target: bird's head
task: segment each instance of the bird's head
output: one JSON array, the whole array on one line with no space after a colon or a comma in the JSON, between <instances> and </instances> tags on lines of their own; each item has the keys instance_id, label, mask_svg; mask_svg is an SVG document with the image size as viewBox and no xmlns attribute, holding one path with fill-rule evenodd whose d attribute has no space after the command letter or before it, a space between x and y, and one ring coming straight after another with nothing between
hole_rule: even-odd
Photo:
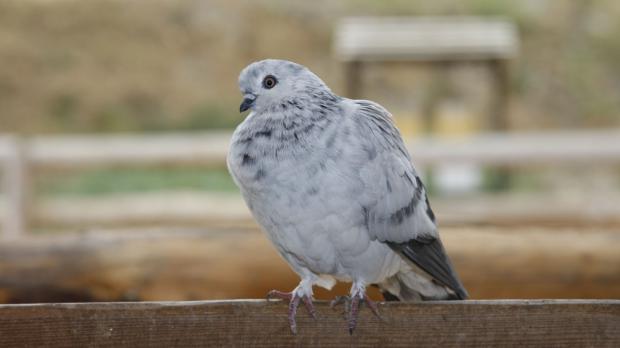
<instances>
[{"instance_id":1,"label":"bird's head","mask_svg":"<svg viewBox=\"0 0 620 348\"><path fill-rule=\"evenodd\" d=\"M320 78L303 66L289 61L283 60L268 59L252 63L242 70L239 77L239 86L243 96L243 100L240 106L240 112L251 109L257 112L261 112L277 105L295 100L305 95L314 90L321 89L329 90Z\"/></svg>"}]
</instances>

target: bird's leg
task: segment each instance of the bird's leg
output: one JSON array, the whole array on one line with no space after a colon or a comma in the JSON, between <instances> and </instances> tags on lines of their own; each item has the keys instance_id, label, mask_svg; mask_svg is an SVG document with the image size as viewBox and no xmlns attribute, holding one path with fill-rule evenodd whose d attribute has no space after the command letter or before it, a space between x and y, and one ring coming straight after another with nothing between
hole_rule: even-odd
<instances>
[{"instance_id":1,"label":"bird's leg","mask_svg":"<svg viewBox=\"0 0 620 348\"><path fill-rule=\"evenodd\" d=\"M360 306L363 302L369 307L375 316L380 317L376 303L369 298L366 293L364 284L359 284L354 283L351 290L350 301L350 307L348 321L348 325L349 333L352 334L356 326L359 313Z\"/></svg>"},{"instance_id":2,"label":"bird's leg","mask_svg":"<svg viewBox=\"0 0 620 348\"><path fill-rule=\"evenodd\" d=\"M332 308L337 305L343 303L345 304L345 310L348 314L347 322L350 334L352 334L356 326L361 303L365 303L370 308L374 315L381 319L378 310L377 304L367 296L364 283L356 282L352 285L350 296L338 296L329 304Z\"/></svg>"},{"instance_id":3,"label":"bird's leg","mask_svg":"<svg viewBox=\"0 0 620 348\"><path fill-rule=\"evenodd\" d=\"M288 318L290 327L293 334L297 334L296 313L300 302L303 302L310 315L315 319L317 319L316 311L312 301L312 284L303 280L302 281L297 288L290 292L284 292L276 290L270 291L267 295L267 299L271 299L276 298L289 301Z\"/></svg>"}]
</instances>

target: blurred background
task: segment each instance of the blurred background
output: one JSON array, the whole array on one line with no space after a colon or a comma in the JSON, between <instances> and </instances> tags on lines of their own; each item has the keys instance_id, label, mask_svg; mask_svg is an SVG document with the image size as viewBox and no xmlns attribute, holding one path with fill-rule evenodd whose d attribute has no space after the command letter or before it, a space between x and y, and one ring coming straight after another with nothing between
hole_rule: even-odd
<instances>
[{"instance_id":1,"label":"blurred background","mask_svg":"<svg viewBox=\"0 0 620 348\"><path fill-rule=\"evenodd\" d=\"M270 289L290 290L299 281L255 225L226 169L225 158L230 134L246 115L239 113L238 72L249 63L266 58L289 59L310 67L339 95L375 100L391 111L427 184L448 252L473 298L620 298L620 2L612 0L534 1L450 0L422 1L335 1L113 0L0 0L0 260L0 303L68 301L175 300L262 298ZM328 292L317 289L318 299L348 292L346 284Z\"/></svg>"}]
</instances>

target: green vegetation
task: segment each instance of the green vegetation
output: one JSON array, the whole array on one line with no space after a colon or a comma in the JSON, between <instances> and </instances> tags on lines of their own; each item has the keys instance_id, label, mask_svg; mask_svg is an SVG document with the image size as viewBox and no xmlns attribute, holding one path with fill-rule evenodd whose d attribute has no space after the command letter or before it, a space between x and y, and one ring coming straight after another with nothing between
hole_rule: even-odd
<instances>
[{"instance_id":1,"label":"green vegetation","mask_svg":"<svg viewBox=\"0 0 620 348\"><path fill-rule=\"evenodd\" d=\"M101 169L59 174L47 173L38 177L36 192L45 195L68 195L81 196L137 192L185 190L225 192L235 192L237 189L226 169L186 168L146 168L134 169L124 168L120 169Z\"/></svg>"},{"instance_id":2,"label":"green vegetation","mask_svg":"<svg viewBox=\"0 0 620 348\"><path fill-rule=\"evenodd\" d=\"M542 192L544 189L544 174L539 170L518 170L514 168L510 170L494 169L488 168L484 171L481 189L485 192L501 192L509 189L514 192Z\"/></svg>"},{"instance_id":3,"label":"green vegetation","mask_svg":"<svg viewBox=\"0 0 620 348\"><path fill-rule=\"evenodd\" d=\"M191 167L183 168L137 168L97 169L64 173L45 173L37 178L36 192L43 195L62 196L90 196L110 194L146 192L171 191L228 192L232 193L238 190L226 169ZM510 186L513 191L525 192L540 191L543 187L543 173L526 171L513 171L510 176ZM486 170L481 190L488 192L494 192L505 187L507 183L502 180L497 171ZM432 195L437 193L431 175L426 177L426 187Z\"/></svg>"}]
</instances>

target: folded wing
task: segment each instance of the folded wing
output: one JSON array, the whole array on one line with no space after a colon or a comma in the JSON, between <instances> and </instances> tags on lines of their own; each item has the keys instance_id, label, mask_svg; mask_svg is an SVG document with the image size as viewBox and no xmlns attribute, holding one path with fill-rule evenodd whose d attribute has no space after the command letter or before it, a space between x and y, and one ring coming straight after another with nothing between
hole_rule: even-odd
<instances>
[{"instance_id":1,"label":"folded wing","mask_svg":"<svg viewBox=\"0 0 620 348\"><path fill-rule=\"evenodd\" d=\"M438 235L435 218L427 198L426 191L413 165L399 133L392 121L390 114L378 104L368 101L355 101L358 106L354 116L361 140L361 149L369 154L368 158L361 166L359 173L365 192L362 209L366 226L371 237L385 243L407 260L426 272L437 282L451 289L459 299L467 298L467 293L454 270Z\"/></svg>"}]
</instances>

